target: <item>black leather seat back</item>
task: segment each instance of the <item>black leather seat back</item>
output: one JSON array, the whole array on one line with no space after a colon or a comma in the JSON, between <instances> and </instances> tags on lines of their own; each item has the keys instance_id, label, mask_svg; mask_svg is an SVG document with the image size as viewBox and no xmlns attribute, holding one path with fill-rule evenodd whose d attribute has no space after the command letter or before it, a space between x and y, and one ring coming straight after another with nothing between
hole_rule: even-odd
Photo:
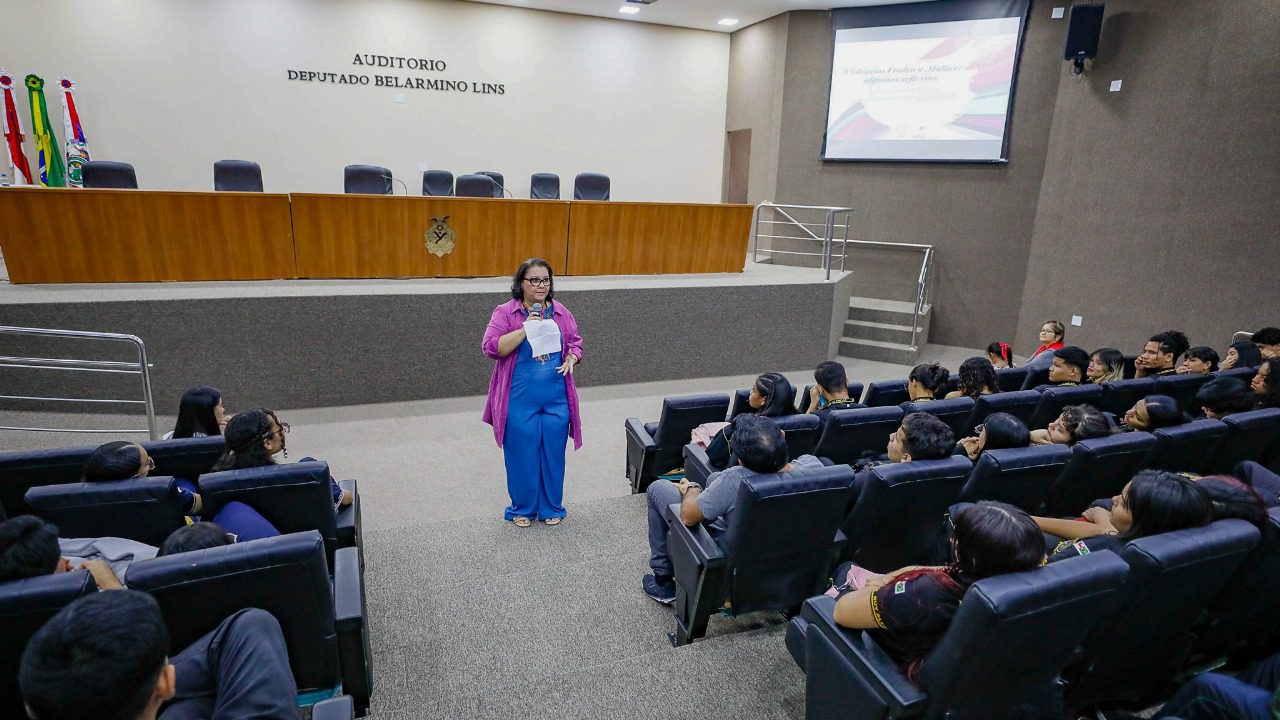
<instances>
[{"instance_id":1,"label":"black leather seat back","mask_svg":"<svg viewBox=\"0 0 1280 720\"><path fill-rule=\"evenodd\" d=\"M1183 663L1191 646L1190 629L1259 541L1259 530L1246 521L1220 520L1207 526L1150 536L1129 542L1120 555L1130 567L1129 578L1113 604L1088 633L1083 644L1082 674L1075 679L1067 694L1071 708L1104 701L1140 698L1163 690Z\"/></svg>"},{"instance_id":2,"label":"black leather seat back","mask_svg":"<svg viewBox=\"0 0 1280 720\"><path fill-rule=\"evenodd\" d=\"M226 451L225 438L221 436L175 439L143 442L142 445L157 465L151 474L184 478L194 482L203 474L210 472L213 466Z\"/></svg>"},{"instance_id":3,"label":"black leather seat back","mask_svg":"<svg viewBox=\"0 0 1280 720\"><path fill-rule=\"evenodd\" d=\"M945 636L924 662L919 679L930 696L926 717L978 719L1002 717L1058 717L1062 700L1058 676L1085 635L1119 590L1128 574L1127 564L1113 553L1104 551L1028 571L986 578L970 586Z\"/></svg>"},{"instance_id":4,"label":"black leather seat back","mask_svg":"<svg viewBox=\"0 0 1280 720\"><path fill-rule=\"evenodd\" d=\"M966 422L971 428L984 423L988 416L997 412L1004 412L1015 416L1026 424L1030 422L1031 416L1040 401L1040 393L1034 390L1018 390L1013 391L981 396L977 398L971 415Z\"/></svg>"},{"instance_id":5,"label":"black leather seat back","mask_svg":"<svg viewBox=\"0 0 1280 720\"><path fill-rule=\"evenodd\" d=\"M1061 414L1063 407L1082 404L1096 405L1103 392L1102 386L1087 384L1072 386L1047 386L1040 394L1040 399L1034 410L1028 423L1029 429L1044 429Z\"/></svg>"},{"instance_id":6,"label":"black leather seat back","mask_svg":"<svg viewBox=\"0 0 1280 720\"><path fill-rule=\"evenodd\" d=\"M1257 410L1229 415L1221 419L1229 431L1219 446L1216 454L1208 470L1215 472L1230 473L1238 463L1247 460L1262 462L1268 457L1272 449L1280 445L1280 408L1266 408Z\"/></svg>"},{"instance_id":7,"label":"black leather seat back","mask_svg":"<svg viewBox=\"0 0 1280 720\"><path fill-rule=\"evenodd\" d=\"M8 517L31 513L31 508L25 502L25 494L32 487L56 484L75 483L81 479L84 464L95 447L80 447L20 452L0 453L0 505Z\"/></svg>"},{"instance_id":8,"label":"black leather seat back","mask_svg":"<svg viewBox=\"0 0 1280 720\"><path fill-rule=\"evenodd\" d=\"M763 609L781 609L799 605L804 599L820 592L829 576L832 541L844 516L854 472L846 465L774 474L751 478L740 485L733 518L721 545L728 558L727 589L735 614Z\"/></svg>"},{"instance_id":9,"label":"black leather seat back","mask_svg":"<svg viewBox=\"0 0 1280 720\"><path fill-rule=\"evenodd\" d=\"M1157 440L1146 461L1147 467L1178 472L1190 472L1203 474L1212 461L1219 445L1226 437L1229 429L1223 422L1215 419L1202 419L1188 423L1159 429L1152 433Z\"/></svg>"},{"instance_id":10,"label":"black leather seat back","mask_svg":"<svg viewBox=\"0 0 1280 720\"><path fill-rule=\"evenodd\" d=\"M443 170L428 170L423 173L422 188L422 194L426 196L449 197L454 196L454 176L452 172Z\"/></svg>"},{"instance_id":11,"label":"black leather seat back","mask_svg":"<svg viewBox=\"0 0 1280 720\"><path fill-rule=\"evenodd\" d=\"M908 382L906 379L868 383L861 401L867 407L878 407L897 406L911 399L907 387Z\"/></svg>"},{"instance_id":12,"label":"black leather seat back","mask_svg":"<svg viewBox=\"0 0 1280 720\"><path fill-rule=\"evenodd\" d=\"M1208 613L1209 623L1198 631L1197 649L1202 652L1224 654L1240 643L1263 645L1275 637L1280 627L1280 551L1280 507L1269 510L1267 526L1262 529L1259 543L1245 559L1211 604Z\"/></svg>"},{"instance_id":13,"label":"black leather seat back","mask_svg":"<svg viewBox=\"0 0 1280 720\"><path fill-rule=\"evenodd\" d=\"M880 573L889 572L905 566L934 564L946 512L958 499L960 491L973 465L966 457L952 456L944 459L881 465L873 468L853 509L840 526L850 542L846 557L864 568Z\"/></svg>"},{"instance_id":14,"label":"black leather seat back","mask_svg":"<svg viewBox=\"0 0 1280 720\"><path fill-rule=\"evenodd\" d=\"M327 462L309 461L204 474L198 481L206 517L213 518L226 503L233 501L243 502L258 512L283 534L315 530L324 538L330 558L338 546L335 511Z\"/></svg>"},{"instance_id":15,"label":"black leather seat back","mask_svg":"<svg viewBox=\"0 0 1280 720\"><path fill-rule=\"evenodd\" d=\"M259 164L255 162L242 160L223 160L214 162L214 191L264 192L261 168Z\"/></svg>"},{"instance_id":16,"label":"black leather seat back","mask_svg":"<svg viewBox=\"0 0 1280 720\"><path fill-rule=\"evenodd\" d=\"M1237 367L1224 370L1220 370L1212 374L1216 378L1233 377L1242 380L1247 386L1256 374L1256 367Z\"/></svg>"},{"instance_id":17,"label":"black leather seat back","mask_svg":"<svg viewBox=\"0 0 1280 720\"><path fill-rule=\"evenodd\" d=\"M1049 366L1036 368L1028 368L1028 373L1020 389L1025 390L1032 390L1049 383Z\"/></svg>"},{"instance_id":18,"label":"black leather seat back","mask_svg":"<svg viewBox=\"0 0 1280 720\"><path fill-rule=\"evenodd\" d=\"M83 187L91 189L138 189L138 184L135 169L130 163L115 161L91 161L84 164L82 171Z\"/></svg>"},{"instance_id":19,"label":"black leather seat back","mask_svg":"<svg viewBox=\"0 0 1280 720\"><path fill-rule=\"evenodd\" d=\"M25 500L36 515L57 526L61 537L74 538L119 537L158 547L175 530L185 525L181 499L176 482L170 477L148 477L109 482L75 483L35 487L28 490Z\"/></svg>"},{"instance_id":20,"label":"black leather seat back","mask_svg":"<svg viewBox=\"0 0 1280 720\"><path fill-rule=\"evenodd\" d=\"M531 176L530 193L531 199L549 199L556 200L560 199L560 179L558 175L551 173L535 173Z\"/></svg>"},{"instance_id":21,"label":"black leather seat back","mask_svg":"<svg viewBox=\"0 0 1280 720\"><path fill-rule=\"evenodd\" d=\"M323 539L314 530L134 562L129 571L129 587L149 593L158 601L171 637L171 647L175 653L214 629L225 618L244 608L261 608L279 620L289 652L290 662L299 690L336 686L340 680L333 594L329 579Z\"/></svg>"},{"instance_id":22,"label":"black leather seat back","mask_svg":"<svg viewBox=\"0 0 1280 720\"><path fill-rule=\"evenodd\" d=\"M999 390L1003 392L1014 391L1020 390L1025 380L1028 373L1027 368L1004 368L1000 369L996 369L996 377Z\"/></svg>"},{"instance_id":23,"label":"black leather seat back","mask_svg":"<svg viewBox=\"0 0 1280 720\"><path fill-rule=\"evenodd\" d=\"M657 456L653 466L654 475L659 475L683 464L682 448L691 441L691 431L703 423L723 422L729 407L729 398L723 394L704 395L671 397L664 398L660 419L652 438L658 446Z\"/></svg>"},{"instance_id":24,"label":"black leather seat back","mask_svg":"<svg viewBox=\"0 0 1280 720\"><path fill-rule=\"evenodd\" d=\"M611 190L611 181L608 175L597 173L581 173L575 176L574 187L574 200L600 200L605 201L610 200Z\"/></svg>"},{"instance_id":25,"label":"black leather seat back","mask_svg":"<svg viewBox=\"0 0 1280 720\"><path fill-rule=\"evenodd\" d=\"M996 500L1016 506L1032 514L1037 513L1048 491L1073 454L1067 446L1053 444L1020 448L989 450L981 454L961 491L960 500L965 501Z\"/></svg>"},{"instance_id":26,"label":"black leather seat back","mask_svg":"<svg viewBox=\"0 0 1280 720\"><path fill-rule=\"evenodd\" d=\"M900 406L905 415L917 412L923 412L934 416L941 420L951 428L955 440L972 435L972 426L967 424L976 402L971 397L960 397L958 398L920 402L904 402Z\"/></svg>"},{"instance_id":27,"label":"black leather seat back","mask_svg":"<svg viewBox=\"0 0 1280 720\"><path fill-rule=\"evenodd\" d=\"M1170 396L1174 398L1183 412L1191 413L1195 405L1195 397L1201 386L1215 378L1210 374L1173 374L1156 377L1156 393Z\"/></svg>"},{"instance_id":28,"label":"black leather seat back","mask_svg":"<svg viewBox=\"0 0 1280 720\"><path fill-rule=\"evenodd\" d=\"M349 165L344 168L344 194L370 194L381 195L392 194L392 174L390 170L384 167L371 165Z\"/></svg>"},{"instance_id":29,"label":"black leather seat back","mask_svg":"<svg viewBox=\"0 0 1280 720\"><path fill-rule=\"evenodd\" d=\"M1103 391L1102 397L1094 404L1101 410L1122 417L1138 400L1155 393L1156 381L1151 378L1136 378L1110 382L1102 385Z\"/></svg>"},{"instance_id":30,"label":"black leather seat back","mask_svg":"<svg viewBox=\"0 0 1280 720\"><path fill-rule=\"evenodd\" d=\"M773 418L774 422L783 432L788 448L789 459L794 459L800 456L813 453L821 426L821 422L818 416L810 414L797 414Z\"/></svg>"},{"instance_id":31,"label":"black leather seat back","mask_svg":"<svg viewBox=\"0 0 1280 720\"><path fill-rule=\"evenodd\" d=\"M835 410L831 411L821 430L814 452L816 456L828 459L837 464L852 464L866 452L881 454L886 451L889 435L895 432L901 424L903 413L899 407L876 407Z\"/></svg>"},{"instance_id":32,"label":"black leather seat back","mask_svg":"<svg viewBox=\"0 0 1280 720\"><path fill-rule=\"evenodd\" d=\"M1143 467L1146 458L1155 444L1155 437L1145 432L1135 431L1116 435L1079 441L1072 447L1071 457L1051 487L1046 498L1044 514L1053 517L1075 516L1080 514L1096 499L1113 497L1121 492L1125 484Z\"/></svg>"},{"instance_id":33,"label":"black leather seat back","mask_svg":"<svg viewBox=\"0 0 1280 720\"><path fill-rule=\"evenodd\" d=\"M22 653L32 636L61 609L79 597L97 592L97 586L88 572L70 572L0 583L0 718L27 718L18 687L18 675Z\"/></svg>"}]
</instances>

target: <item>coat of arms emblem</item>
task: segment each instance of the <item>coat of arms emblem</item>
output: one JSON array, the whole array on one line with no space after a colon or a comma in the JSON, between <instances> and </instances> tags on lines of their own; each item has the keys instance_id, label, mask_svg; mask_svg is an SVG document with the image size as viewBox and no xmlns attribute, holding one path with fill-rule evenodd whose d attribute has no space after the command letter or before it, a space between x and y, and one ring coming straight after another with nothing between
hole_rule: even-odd
<instances>
[{"instance_id":1,"label":"coat of arms emblem","mask_svg":"<svg viewBox=\"0 0 1280 720\"><path fill-rule=\"evenodd\" d=\"M450 216L431 217L432 224L426 231L426 248L431 254L441 257L452 252L455 248L456 232L447 224Z\"/></svg>"}]
</instances>

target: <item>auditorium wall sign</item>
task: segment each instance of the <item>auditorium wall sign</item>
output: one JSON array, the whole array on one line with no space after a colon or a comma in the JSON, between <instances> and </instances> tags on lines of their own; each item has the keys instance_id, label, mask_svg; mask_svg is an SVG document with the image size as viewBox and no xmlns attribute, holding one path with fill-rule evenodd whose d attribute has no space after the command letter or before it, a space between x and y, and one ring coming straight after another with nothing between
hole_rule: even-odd
<instances>
[{"instance_id":1,"label":"auditorium wall sign","mask_svg":"<svg viewBox=\"0 0 1280 720\"><path fill-rule=\"evenodd\" d=\"M349 72L336 72L298 69L287 69L288 81L313 82L346 85L383 87L401 89L451 92L490 95L505 95L505 84L461 79L448 79L441 77L422 77L420 73L444 73L449 66L444 60L410 57L357 53L350 64L356 69Z\"/></svg>"}]
</instances>

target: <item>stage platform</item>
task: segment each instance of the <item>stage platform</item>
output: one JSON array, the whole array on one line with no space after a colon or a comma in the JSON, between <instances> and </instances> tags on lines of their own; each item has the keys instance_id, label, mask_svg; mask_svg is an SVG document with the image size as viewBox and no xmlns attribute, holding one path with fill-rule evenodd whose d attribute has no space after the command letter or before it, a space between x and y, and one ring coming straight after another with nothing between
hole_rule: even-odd
<instances>
[{"instance_id":1,"label":"stage platform","mask_svg":"<svg viewBox=\"0 0 1280 720\"><path fill-rule=\"evenodd\" d=\"M131 333L143 339L153 367L152 384L158 407L172 406L187 387L206 383L220 388L238 410L250 406L306 408L483 395L494 364L480 352L480 342L492 308L510 298L510 277L466 279L334 280L66 285L14 285L0 281L0 325ZM750 374L772 369L807 367L834 356L850 292L847 276L826 283L820 270L749 263L741 274L557 277L556 296L575 313L584 337L584 360L575 373L583 387L720 375ZM135 377L4 368L5 384L31 396L137 397ZM85 357L72 341L0 338L0 356Z\"/></svg>"}]
</instances>

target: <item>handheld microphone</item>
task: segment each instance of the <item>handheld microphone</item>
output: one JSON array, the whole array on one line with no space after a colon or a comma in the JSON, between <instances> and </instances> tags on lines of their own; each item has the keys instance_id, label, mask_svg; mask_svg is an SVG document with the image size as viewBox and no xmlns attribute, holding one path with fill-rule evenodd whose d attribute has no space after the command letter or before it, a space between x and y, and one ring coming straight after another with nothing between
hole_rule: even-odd
<instances>
[{"instance_id":1,"label":"handheld microphone","mask_svg":"<svg viewBox=\"0 0 1280 720\"><path fill-rule=\"evenodd\" d=\"M542 303L535 303L531 309L531 314L537 314L541 320L542 310Z\"/></svg>"}]
</instances>

